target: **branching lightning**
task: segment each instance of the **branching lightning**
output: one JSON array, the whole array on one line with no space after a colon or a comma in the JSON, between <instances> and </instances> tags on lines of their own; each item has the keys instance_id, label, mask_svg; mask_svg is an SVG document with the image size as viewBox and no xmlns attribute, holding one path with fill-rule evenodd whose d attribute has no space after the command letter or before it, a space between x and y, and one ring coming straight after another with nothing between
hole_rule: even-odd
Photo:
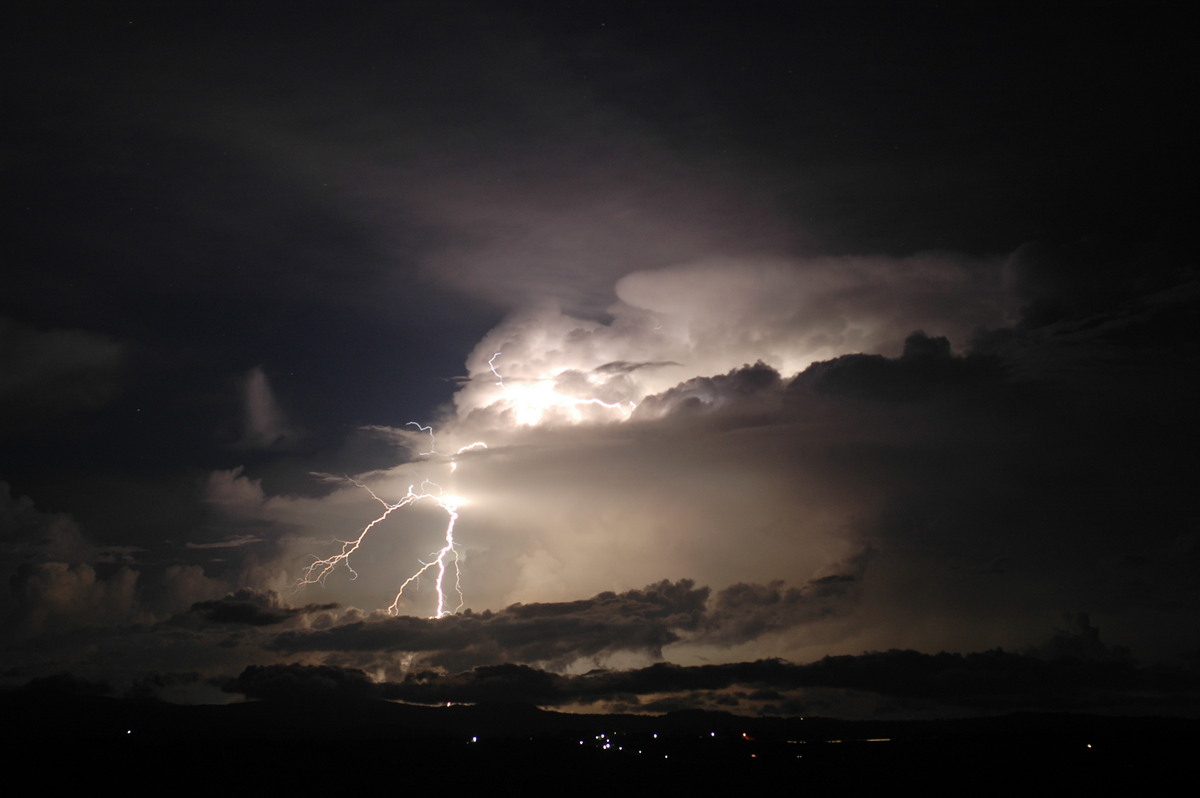
<instances>
[{"instance_id":1,"label":"branching lightning","mask_svg":"<svg viewBox=\"0 0 1200 798\"><path fill-rule=\"evenodd\" d=\"M422 576L432 571L435 576L436 608L435 619L459 612L465 603L461 585L460 553L454 537L459 507L466 502L461 496L447 493L436 483L425 479L419 486L410 485L406 494L393 504L385 500L364 483L349 480L364 490L384 508L383 513L366 525L353 540L340 540L342 551L332 556L315 560L307 566L296 587L324 583L328 576L341 566L345 566L355 580L358 575L350 563L351 556L358 552L369 534L395 511L421 501L429 501L441 508L447 515L443 545L401 584L387 610L392 615L400 614L400 602L407 588L418 586ZM579 408L592 405L616 412L621 420L628 419L635 407L634 403L608 402L598 398L583 398L564 395L558 391L555 376L530 380L514 386L507 384L494 363L502 353L497 352L487 361L506 404L513 410L518 425L535 425L542 421L547 413L566 413L568 419L577 423L584 420ZM407 425L429 435L429 449L419 453L421 457L443 456L437 450L433 427L410 421ZM482 440L460 447L449 459L449 472L454 473L457 468L456 456L472 450L488 448ZM453 571L453 593L458 597L455 609L449 609L447 577Z\"/></svg>"},{"instance_id":2,"label":"branching lightning","mask_svg":"<svg viewBox=\"0 0 1200 798\"><path fill-rule=\"evenodd\" d=\"M423 500L431 500L447 513L448 518L443 546L433 554L431 559L402 583L388 609L390 614L399 615L399 603L405 590L429 570L434 569L436 574L437 610L433 617L439 618L461 609L464 603L460 580L459 555L454 538L454 530L458 517L458 508L463 502L461 497L443 492L439 486L427 480L422 483L420 493L410 484L407 494L394 504L381 499L368 485L355 481L355 485L365 490L385 508L383 513L364 527L354 540L343 540L341 552L328 558L316 560L307 567L299 581L298 586L322 583L337 567L344 565L355 580L358 575L350 563L350 557L360 548L368 534L395 511ZM454 571L454 588L459 600L454 610L448 610L445 583L447 567Z\"/></svg>"},{"instance_id":3,"label":"branching lightning","mask_svg":"<svg viewBox=\"0 0 1200 798\"><path fill-rule=\"evenodd\" d=\"M330 557L316 560L308 565L298 582L298 587L325 582L326 578L340 566L344 565L354 580L358 575L350 563L350 556L357 552L370 532L397 510L427 499L445 511L448 517L443 546L432 554L431 558L401 584L388 611L390 615L400 614L400 601L406 589L419 584L420 577L432 569L435 573L436 613L431 617L440 618L460 611L465 602L461 587L460 555L454 537L455 526L459 516L458 509L465 501L462 497L444 492L440 486L428 480L422 481L419 492L414 485L410 485L406 494L398 501L390 503L380 497L368 486L355 480L350 480L385 508L383 513L364 527L355 539L338 541L342 544L341 552ZM448 569L453 571L453 589L459 601L454 609L448 609L446 578ZM430 435L430 450L419 454L426 456L437 454L432 428L415 422L408 422ZM456 455L470 450L487 447L484 442L476 442L458 449ZM457 461L450 459L450 472L455 472Z\"/></svg>"}]
</instances>

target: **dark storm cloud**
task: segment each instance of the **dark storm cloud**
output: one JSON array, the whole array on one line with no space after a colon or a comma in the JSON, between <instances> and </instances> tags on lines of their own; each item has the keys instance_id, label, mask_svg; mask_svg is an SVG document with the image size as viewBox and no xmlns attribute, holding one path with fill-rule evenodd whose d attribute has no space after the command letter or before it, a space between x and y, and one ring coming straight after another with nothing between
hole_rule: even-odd
<instances>
[{"instance_id":1,"label":"dark storm cloud","mask_svg":"<svg viewBox=\"0 0 1200 798\"><path fill-rule=\"evenodd\" d=\"M377 694L377 688L361 670L344 668L293 664L269 666L249 666L225 689L242 693L249 698L272 700L309 700L327 698L347 699L367 697Z\"/></svg>"},{"instance_id":2,"label":"dark storm cloud","mask_svg":"<svg viewBox=\"0 0 1200 798\"><path fill-rule=\"evenodd\" d=\"M709 587L697 587L689 580L665 582L618 594L607 592L586 600L556 603L516 604L495 612L467 612L433 620L410 617L366 619L317 630L285 631L268 644L271 649L283 652L355 652L368 659L391 652L418 653L420 661L453 667L458 663L539 663L561 668L578 659L601 659L623 651L661 658L664 646L686 640L692 644L726 646L748 642L770 633L794 629L852 611L858 597L859 573L841 573L815 579L801 587L789 587L780 582L764 585L740 583L717 592L711 599Z\"/></svg>"},{"instance_id":3,"label":"dark storm cloud","mask_svg":"<svg viewBox=\"0 0 1200 798\"><path fill-rule=\"evenodd\" d=\"M58 631L88 624L104 625L128 619L135 610L137 572L125 566L108 566L98 563L99 553L85 538L79 526L68 515L40 512L28 497L13 497L8 483L0 482L0 567L4 587L0 594L0 625L6 636L25 637L36 633Z\"/></svg>"},{"instance_id":4,"label":"dark storm cloud","mask_svg":"<svg viewBox=\"0 0 1200 798\"><path fill-rule=\"evenodd\" d=\"M1078 319L1112 311L1135 297L1147 297L1196 277L1196 259L1183 249L1180 233L1169 220L1148 240L1130 244L1100 233L1069 242L1036 240L1025 243L1013 252L1006 265L1007 277L1020 304L1021 322L1024 327L1039 327L1070 319Z\"/></svg>"},{"instance_id":5,"label":"dark storm cloud","mask_svg":"<svg viewBox=\"0 0 1200 798\"><path fill-rule=\"evenodd\" d=\"M876 355L847 355L831 361L815 364L789 384L789 391L796 392L808 390L821 394L894 402L925 400L937 397L972 395L981 399L1004 388L1004 365L996 358L972 355L957 357L952 355L949 341L944 337L930 337L920 330L906 338L902 357L891 359Z\"/></svg>"},{"instance_id":6,"label":"dark storm cloud","mask_svg":"<svg viewBox=\"0 0 1200 798\"><path fill-rule=\"evenodd\" d=\"M1022 709L1064 709L1103 705L1128 708L1173 707L1177 710L1196 701L1197 677L1193 671L1145 669L1122 651L1102 646L1083 651L1072 643L1077 633L1060 632L1054 652L1018 653L997 650L965 654L926 654L910 650L893 650L824 658L806 665L764 660L712 665L684 666L664 662L629 670L595 670L581 675L567 675L512 663L479 666L457 673L436 669L413 669L396 681L373 682L359 669L295 664L248 668L225 688L252 697L271 698L294 693L369 696L429 704L452 702L518 702L549 706L619 705L642 711L662 711L683 706L738 707L743 711L777 713L783 704L801 713L806 702L818 706L830 690L858 693L899 701L913 707L990 711Z\"/></svg>"},{"instance_id":7,"label":"dark storm cloud","mask_svg":"<svg viewBox=\"0 0 1200 798\"><path fill-rule=\"evenodd\" d=\"M662 393L648 397L635 410L635 418L644 416L650 418L668 412L685 413L691 410L718 411L728 405L732 405L741 414L757 406L756 400L763 399L767 402L763 409L776 410L783 383L780 374L772 367L760 361L752 365L733 370L726 374L709 377L697 377L686 381Z\"/></svg>"},{"instance_id":8,"label":"dark storm cloud","mask_svg":"<svg viewBox=\"0 0 1200 798\"><path fill-rule=\"evenodd\" d=\"M275 592L262 592L244 588L217 600L194 603L190 612L210 623L221 624L240 624L252 626L268 626L277 625L300 616L337 609L338 604L311 604L300 607L286 607Z\"/></svg>"},{"instance_id":9,"label":"dark storm cloud","mask_svg":"<svg viewBox=\"0 0 1200 798\"><path fill-rule=\"evenodd\" d=\"M93 409L109 401L117 394L120 384L120 369L125 364L127 353L124 347L106 335L79 329L37 329L0 314L0 435L25 434L64 414Z\"/></svg>"},{"instance_id":10,"label":"dark storm cloud","mask_svg":"<svg viewBox=\"0 0 1200 798\"><path fill-rule=\"evenodd\" d=\"M1196 306L1194 282L1159 291L1107 299L1105 310L1039 325L1028 319L1018 328L981 331L965 354L955 354L946 338L913 332L899 358L856 353L816 363L786 382L763 363L715 377L695 378L641 402L635 416L649 419L666 411L668 420L704 427L774 426L796 448L791 467L819 461L824 478L874 502L860 507L853 526L876 553L864 579L884 591L909 591L907 610L890 621L907 630L916 625L910 615L954 607L998 618L1009 611L1025 612L1039 601L1059 612L1091 607L1117 614L1120 633L1148 642L1155 624L1156 603L1192 606L1196 595L1183 576L1188 570L1165 565L1177 556L1195 564L1194 536L1177 522L1190 511L1185 450L1197 437L1187 406L1196 396L1175 371L1195 366L1186 319ZM892 582L901 562L924 582ZM892 614L883 605L863 613ZM988 566L1003 560L1003 572ZM1176 653L1193 643L1179 641Z\"/></svg>"},{"instance_id":11,"label":"dark storm cloud","mask_svg":"<svg viewBox=\"0 0 1200 798\"><path fill-rule=\"evenodd\" d=\"M785 410L784 402L803 402L806 394L851 400L870 400L892 403L944 399L984 401L1006 390L1006 364L996 356L970 354L962 356L952 355L950 342L943 336L931 337L919 330L906 337L902 354L897 359L875 354L852 354L813 364L786 382L775 368L760 361L712 377L695 377L661 393L647 397L638 405L633 418L651 419L667 414L699 412L745 417L756 414L767 423L780 423L789 415L803 412L792 407Z\"/></svg>"},{"instance_id":12,"label":"dark storm cloud","mask_svg":"<svg viewBox=\"0 0 1200 798\"><path fill-rule=\"evenodd\" d=\"M40 511L28 497L12 497L10 486L0 481L0 581L0 627L9 643L59 635L64 639L86 629L114 629L133 623L163 619L197 601L227 592L229 586L204 574L202 569L194 565L144 563L144 550L96 546L70 515Z\"/></svg>"},{"instance_id":13,"label":"dark storm cloud","mask_svg":"<svg viewBox=\"0 0 1200 798\"><path fill-rule=\"evenodd\" d=\"M32 679L20 689L24 695L47 697L78 696L99 696L111 694L112 688L107 682L88 680L65 672L44 677Z\"/></svg>"},{"instance_id":14,"label":"dark storm cloud","mask_svg":"<svg viewBox=\"0 0 1200 798\"><path fill-rule=\"evenodd\" d=\"M624 650L660 656L662 647L679 640L681 634L697 628L703 621L709 590L685 580L674 584L665 581L641 590L600 594L590 599L563 603L515 604L497 612L463 613L436 619L405 617L366 620L345 624L330 629L289 632L277 636L270 645L277 651L420 652L424 658L437 663L518 661L565 665L581 657L594 657Z\"/></svg>"},{"instance_id":15,"label":"dark storm cloud","mask_svg":"<svg viewBox=\"0 0 1200 798\"><path fill-rule=\"evenodd\" d=\"M6 563L25 561L70 560L85 557L89 548L78 526L71 517L65 514L47 513L37 509L28 496L13 496L11 486L7 483L0 481L0 538L3 542Z\"/></svg>"},{"instance_id":16,"label":"dark storm cloud","mask_svg":"<svg viewBox=\"0 0 1200 798\"><path fill-rule=\"evenodd\" d=\"M752 641L767 633L790 630L853 611L860 597L862 576L871 552L865 551L849 573L838 573L813 579L801 587L787 586L779 581L767 585L739 583L717 592L709 610L702 640L727 645Z\"/></svg>"}]
</instances>

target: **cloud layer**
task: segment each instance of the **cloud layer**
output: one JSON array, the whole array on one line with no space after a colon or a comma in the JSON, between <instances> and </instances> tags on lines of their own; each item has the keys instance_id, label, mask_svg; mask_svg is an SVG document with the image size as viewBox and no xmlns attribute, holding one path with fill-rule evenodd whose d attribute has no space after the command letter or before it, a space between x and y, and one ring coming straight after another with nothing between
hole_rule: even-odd
<instances>
[{"instance_id":1,"label":"cloud layer","mask_svg":"<svg viewBox=\"0 0 1200 798\"><path fill-rule=\"evenodd\" d=\"M151 694L214 693L243 673L243 695L265 694L261 679L485 696L484 682L551 702L658 708L688 705L669 680L711 679L700 704L782 709L867 689L892 697L983 695L989 663L1061 686L1063 673L1018 658L931 652L1046 652L1061 618L1089 618L1069 644L1114 668L1110 643L1141 663L1192 657L1200 647L1194 471L1197 277L1190 230L1174 197L1186 194L1193 139L1175 113L1190 70L1180 26L1110 8L1094 9L1083 32L1068 12L961 14L943 8L767 3L750 16L714 3L679 14L664 5L578 4L553 9L473 1L328 9L148 5L131 13L96 4L66 20L51 9L22 9L4 48L23 69L3 142L13 202L4 241L13 263L0 298L0 675L10 684L62 672ZM445 572L463 596L462 613L438 619L431 564L451 522L457 546ZM299 585L308 565L349 551L317 584ZM905 684L881 685L890 666L913 677Z\"/></svg>"}]
</instances>

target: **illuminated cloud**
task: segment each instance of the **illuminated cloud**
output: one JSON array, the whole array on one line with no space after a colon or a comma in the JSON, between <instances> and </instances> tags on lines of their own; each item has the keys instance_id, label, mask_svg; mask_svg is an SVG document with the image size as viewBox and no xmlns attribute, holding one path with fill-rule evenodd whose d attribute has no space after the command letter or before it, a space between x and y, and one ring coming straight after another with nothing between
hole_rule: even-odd
<instances>
[{"instance_id":1,"label":"illuminated cloud","mask_svg":"<svg viewBox=\"0 0 1200 798\"><path fill-rule=\"evenodd\" d=\"M945 253L928 253L900 259L882 257L832 258L783 261L752 257L705 262L625 275L614 286L620 302L606 309L612 320L606 323L569 316L552 304L518 311L485 336L468 358L469 381L455 396L456 413L471 435L498 428L621 419L624 415L582 401L593 397L607 403L635 404L693 378L717 375L759 361L786 375L794 375L814 362L850 353L896 354L912 330L927 328L952 339L961 349L978 328L1002 324L1007 310L999 263ZM614 368L614 364L639 364L637 368Z\"/></svg>"},{"instance_id":2,"label":"illuminated cloud","mask_svg":"<svg viewBox=\"0 0 1200 798\"><path fill-rule=\"evenodd\" d=\"M242 438L239 443L239 448L256 449L267 449L281 445L294 435L275 396L268 379L261 366L256 366L245 375L243 386L244 427Z\"/></svg>"},{"instance_id":3,"label":"illuminated cloud","mask_svg":"<svg viewBox=\"0 0 1200 798\"><path fill-rule=\"evenodd\" d=\"M479 373L460 392L457 413L437 433L441 452L478 435L490 445L453 457L416 455L427 442L396 431L415 454L408 464L362 476L380 496L402 497L408 486L428 477L468 499L459 527L466 605L478 611L519 602L569 601L582 591L629 590L665 575L714 587L707 634L682 635L670 645L693 648L772 645L777 652L845 651L914 640L966 650L1029 645L1055 621L1055 583L1040 562L1073 581L1074 601L1114 604L1116 594L1089 583L1088 572L1117 553L1105 544L1065 562L1063 553L1088 539L1087 524L1051 530L1065 512L1105 529L1126 510L1118 484L1149 480L1126 464L1107 462L1103 474L1083 463L1051 477L1028 460L1033 440L1044 457L1073 457L1081 439L1102 429L1091 398L1061 392L1057 349L1105 348L1116 330L1150 329L1188 305L1182 297L1112 314L1072 328L978 334L975 347L959 355L948 338L916 330L903 335L899 355L849 354L815 363L790 376L763 362L680 381L655 394L645 387L660 369L678 368L680 349L650 347L661 330L617 316L611 324L585 323L557 313L521 315L502 324L471 356ZM381 607L403 571L426 559L436 539L425 515L391 518L361 562L370 575L352 583L346 573L326 581L319 593L356 606ZM510 385L538 384L546 391L536 399L565 402L525 424ZM570 413L587 386L611 391L606 400L638 402L630 414L588 405L584 414ZM309 506L369 504L369 496L348 485ZM429 599L416 592L404 612L429 615ZM318 530L292 511L277 516L299 522L311 547ZM996 605L993 598L1016 591L1031 599L1025 605ZM514 344L510 372L489 342ZM1064 399L1090 409L1072 416L1049 410ZM1130 407L1110 404L1111 422L1130 423ZM1125 377L1113 370L1099 382L1118 386ZM379 553L408 567L381 568ZM1086 487L1100 482L1114 487L1098 495ZM1159 547L1173 546L1169 534L1155 535ZM1001 624L1001 616L1021 616L1019 624ZM377 585L373 602L364 584Z\"/></svg>"}]
</instances>

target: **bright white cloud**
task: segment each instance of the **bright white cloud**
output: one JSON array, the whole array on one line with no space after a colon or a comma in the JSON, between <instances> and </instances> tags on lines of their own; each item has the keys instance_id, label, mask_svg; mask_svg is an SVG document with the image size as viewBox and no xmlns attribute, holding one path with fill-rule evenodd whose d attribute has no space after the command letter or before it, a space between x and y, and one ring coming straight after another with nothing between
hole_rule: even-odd
<instances>
[{"instance_id":1,"label":"bright white cloud","mask_svg":"<svg viewBox=\"0 0 1200 798\"><path fill-rule=\"evenodd\" d=\"M961 348L979 326L998 325L1004 320L1006 298L1001 279L1001 263L942 253L925 253L906 258L854 257L802 260L714 260L626 275L615 284L620 302L609 308L610 323L572 317L550 303L515 313L486 335L466 361L470 380L455 397L457 418L443 426L443 432L462 430L455 442L486 433L496 434L515 427L627 419L630 406L694 377L708 377L762 360L787 377L815 362L850 353L899 354L904 339L917 328L948 337ZM592 400L624 405L617 410Z\"/></svg>"}]
</instances>

